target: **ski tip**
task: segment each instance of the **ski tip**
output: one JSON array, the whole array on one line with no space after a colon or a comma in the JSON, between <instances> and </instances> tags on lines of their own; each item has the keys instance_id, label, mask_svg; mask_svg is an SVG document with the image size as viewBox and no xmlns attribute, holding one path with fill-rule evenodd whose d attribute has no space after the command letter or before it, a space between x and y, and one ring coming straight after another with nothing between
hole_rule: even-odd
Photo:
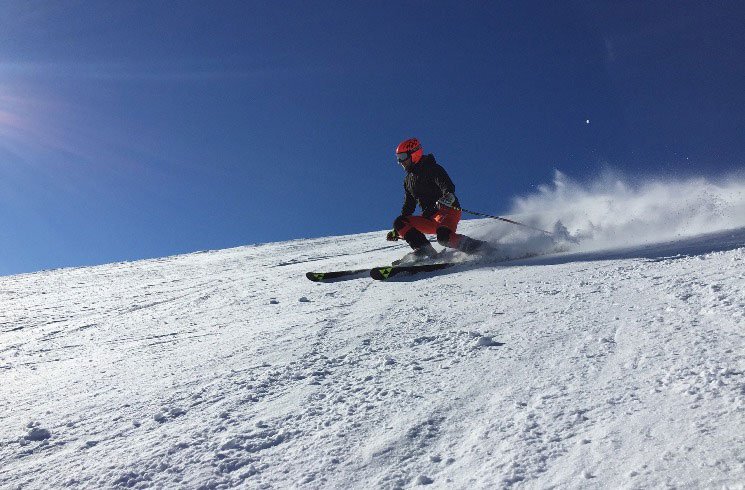
<instances>
[{"instance_id":1,"label":"ski tip","mask_svg":"<svg viewBox=\"0 0 745 490\"><path fill-rule=\"evenodd\" d=\"M384 281L401 274L415 274L425 272L430 272L446 268L455 265L454 263L435 263L431 264L408 265L404 266L389 266L377 267L370 270L370 276L374 279Z\"/></svg>"},{"instance_id":2,"label":"ski tip","mask_svg":"<svg viewBox=\"0 0 745 490\"><path fill-rule=\"evenodd\" d=\"M370 275L373 279L378 280L387 280L390 275L394 267L392 266L388 266L384 267L377 267L370 270Z\"/></svg>"},{"instance_id":3,"label":"ski tip","mask_svg":"<svg viewBox=\"0 0 745 490\"><path fill-rule=\"evenodd\" d=\"M364 274L368 274L369 268L359 269L343 270L320 272L307 272L305 277L314 282L322 282L326 283L343 281L355 279L360 277Z\"/></svg>"},{"instance_id":4,"label":"ski tip","mask_svg":"<svg viewBox=\"0 0 745 490\"><path fill-rule=\"evenodd\" d=\"M306 277L310 280L314 282L322 282L324 278L325 273L311 272L306 272Z\"/></svg>"}]
</instances>

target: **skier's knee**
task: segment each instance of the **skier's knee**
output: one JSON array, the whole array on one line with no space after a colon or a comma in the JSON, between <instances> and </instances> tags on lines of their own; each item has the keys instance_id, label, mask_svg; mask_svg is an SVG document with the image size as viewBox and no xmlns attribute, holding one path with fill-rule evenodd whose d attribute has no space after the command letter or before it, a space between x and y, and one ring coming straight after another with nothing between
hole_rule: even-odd
<instances>
[{"instance_id":1,"label":"skier's knee","mask_svg":"<svg viewBox=\"0 0 745 490\"><path fill-rule=\"evenodd\" d=\"M436 231L437 240L439 244L446 247L450 246L450 241L452 232L449 228L445 227L439 227Z\"/></svg>"},{"instance_id":2,"label":"skier's knee","mask_svg":"<svg viewBox=\"0 0 745 490\"><path fill-rule=\"evenodd\" d=\"M403 228L407 227L408 223L408 219L404 216L398 216L394 221L393 226L395 230L402 230Z\"/></svg>"}]
</instances>

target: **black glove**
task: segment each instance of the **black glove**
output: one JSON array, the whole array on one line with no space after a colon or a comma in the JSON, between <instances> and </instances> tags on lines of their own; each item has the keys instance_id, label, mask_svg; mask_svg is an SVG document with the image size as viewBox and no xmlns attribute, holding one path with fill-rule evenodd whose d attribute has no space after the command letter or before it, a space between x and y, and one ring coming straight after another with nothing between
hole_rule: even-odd
<instances>
[{"instance_id":1,"label":"black glove","mask_svg":"<svg viewBox=\"0 0 745 490\"><path fill-rule=\"evenodd\" d=\"M443 196L437 201L438 207L443 207L452 208L453 205L456 199L453 193L448 193Z\"/></svg>"},{"instance_id":2,"label":"black glove","mask_svg":"<svg viewBox=\"0 0 745 490\"><path fill-rule=\"evenodd\" d=\"M400 238L397 233L396 230L392 230L387 233L386 238L389 241L396 241Z\"/></svg>"}]
</instances>

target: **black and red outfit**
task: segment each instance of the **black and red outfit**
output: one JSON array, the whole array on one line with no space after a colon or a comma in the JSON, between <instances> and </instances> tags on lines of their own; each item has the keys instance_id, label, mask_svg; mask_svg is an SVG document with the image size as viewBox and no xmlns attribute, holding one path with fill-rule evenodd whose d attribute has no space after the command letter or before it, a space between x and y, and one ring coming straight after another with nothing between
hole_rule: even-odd
<instances>
[{"instance_id":1,"label":"black and red outfit","mask_svg":"<svg viewBox=\"0 0 745 490\"><path fill-rule=\"evenodd\" d=\"M426 246L430 246L425 234L436 234L438 243L443 246L454 248L469 252L483 243L455 233L461 217L461 210L448 207L438 207L437 201L447 194L454 194L455 186L445 169L437 163L433 155L429 154L421 157L418 162L410 166L404 179L405 197L401 214L394 222L394 229L399 237L404 238L411 247L416 250ZM418 203L422 210L422 216L412 216ZM460 204L456 198L452 206L459 209Z\"/></svg>"}]
</instances>

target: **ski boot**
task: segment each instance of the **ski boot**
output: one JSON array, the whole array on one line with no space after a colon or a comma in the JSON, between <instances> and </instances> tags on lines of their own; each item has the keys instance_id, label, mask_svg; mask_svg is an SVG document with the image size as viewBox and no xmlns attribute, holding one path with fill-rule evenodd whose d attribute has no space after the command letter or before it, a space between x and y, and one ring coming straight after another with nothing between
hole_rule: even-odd
<instances>
[{"instance_id":1,"label":"ski boot","mask_svg":"<svg viewBox=\"0 0 745 490\"><path fill-rule=\"evenodd\" d=\"M415 249L401 258L392 262L393 266L402 265L410 265L425 262L438 256L438 253L430 243L427 243Z\"/></svg>"},{"instance_id":2,"label":"ski boot","mask_svg":"<svg viewBox=\"0 0 745 490\"><path fill-rule=\"evenodd\" d=\"M469 255L483 259L499 257L500 253L499 249L495 246L488 242L471 238L466 236L461 236L460 242L458 245L457 249Z\"/></svg>"}]
</instances>

